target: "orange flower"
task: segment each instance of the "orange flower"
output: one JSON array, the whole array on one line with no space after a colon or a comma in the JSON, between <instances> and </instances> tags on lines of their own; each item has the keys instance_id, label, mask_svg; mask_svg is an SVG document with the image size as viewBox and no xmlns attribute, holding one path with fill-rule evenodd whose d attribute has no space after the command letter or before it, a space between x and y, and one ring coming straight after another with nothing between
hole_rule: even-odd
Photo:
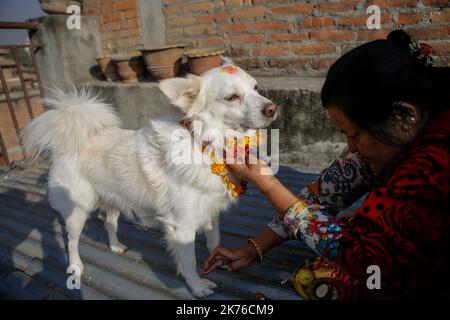
<instances>
[{"instance_id":1,"label":"orange flower","mask_svg":"<svg viewBox=\"0 0 450 320\"><path fill-rule=\"evenodd\" d=\"M220 175L224 173L227 173L227 170L224 164L220 164L214 163L210 165L212 166L211 167L212 173L217 174L215 175Z\"/></svg>"}]
</instances>

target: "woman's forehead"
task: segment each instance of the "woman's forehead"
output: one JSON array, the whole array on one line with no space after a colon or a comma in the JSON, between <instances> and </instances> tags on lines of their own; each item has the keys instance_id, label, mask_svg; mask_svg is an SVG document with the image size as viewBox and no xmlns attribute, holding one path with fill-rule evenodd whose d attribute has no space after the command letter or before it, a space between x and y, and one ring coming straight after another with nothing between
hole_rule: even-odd
<instances>
[{"instance_id":1,"label":"woman's forehead","mask_svg":"<svg viewBox=\"0 0 450 320\"><path fill-rule=\"evenodd\" d=\"M336 126L339 131L346 133L357 130L356 126L340 108L336 106L330 106L326 109L327 111L329 116Z\"/></svg>"}]
</instances>

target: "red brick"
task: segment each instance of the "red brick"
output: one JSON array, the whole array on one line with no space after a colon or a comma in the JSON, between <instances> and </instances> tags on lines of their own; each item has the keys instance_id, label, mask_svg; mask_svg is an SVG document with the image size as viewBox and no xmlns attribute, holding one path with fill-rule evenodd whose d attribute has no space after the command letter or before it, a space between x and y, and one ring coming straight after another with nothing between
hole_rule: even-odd
<instances>
[{"instance_id":1,"label":"red brick","mask_svg":"<svg viewBox=\"0 0 450 320\"><path fill-rule=\"evenodd\" d=\"M251 1L255 4L262 4L266 5L269 4L274 5L272 4L277 4L284 1L275 0L253 0ZM285 3L287 1L285 0L284 0Z\"/></svg>"},{"instance_id":2,"label":"red brick","mask_svg":"<svg viewBox=\"0 0 450 320\"><path fill-rule=\"evenodd\" d=\"M333 17L304 17L302 21L302 24L304 28L321 28L333 26L335 25L335 21Z\"/></svg>"},{"instance_id":3,"label":"red brick","mask_svg":"<svg viewBox=\"0 0 450 320\"><path fill-rule=\"evenodd\" d=\"M257 47L253 48L253 52L255 56L284 56L288 54L288 49L285 47L270 45L265 46Z\"/></svg>"},{"instance_id":4,"label":"red brick","mask_svg":"<svg viewBox=\"0 0 450 320\"><path fill-rule=\"evenodd\" d=\"M89 16L96 16L98 14L97 10L93 9L84 9L84 15Z\"/></svg>"},{"instance_id":5,"label":"red brick","mask_svg":"<svg viewBox=\"0 0 450 320\"><path fill-rule=\"evenodd\" d=\"M267 10L265 7L248 7L250 8L241 9L233 12L231 15L233 18L238 19L253 17L263 17Z\"/></svg>"},{"instance_id":6,"label":"red brick","mask_svg":"<svg viewBox=\"0 0 450 320\"><path fill-rule=\"evenodd\" d=\"M101 33L104 34L107 32L108 32L109 28L109 23L104 23L102 24L101 24L99 28Z\"/></svg>"},{"instance_id":7,"label":"red brick","mask_svg":"<svg viewBox=\"0 0 450 320\"><path fill-rule=\"evenodd\" d=\"M318 54L331 53L336 51L335 46L331 44L321 43L316 44L296 45L295 45L291 47L292 52L299 55L305 55Z\"/></svg>"},{"instance_id":8,"label":"red brick","mask_svg":"<svg viewBox=\"0 0 450 320\"><path fill-rule=\"evenodd\" d=\"M242 5L243 3L243 1L241 0L225 0L224 3L225 6L233 6Z\"/></svg>"},{"instance_id":9,"label":"red brick","mask_svg":"<svg viewBox=\"0 0 450 320\"><path fill-rule=\"evenodd\" d=\"M203 39L199 39L197 42L199 47L200 46L223 46L225 43L223 38L218 36L213 36Z\"/></svg>"},{"instance_id":10,"label":"red brick","mask_svg":"<svg viewBox=\"0 0 450 320\"><path fill-rule=\"evenodd\" d=\"M423 4L427 6L448 6L449 3L448 0L422 0Z\"/></svg>"},{"instance_id":11,"label":"red brick","mask_svg":"<svg viewBox=\"0 0 450 320\"><path fill-rule=\"evenodd\" d=\"M339 22L340 25L345 26L366 26L369 15L360 15L356 16L344 16L340 17ZM391 20L391 15L387 13L383 13L382 15L381 13L381 24L390 24Z\"/></svg>"},{"instance_id":12,"label":"red brick","mask_svg":"<svg viewBox=\"0 0 450 320\"><path fill-rule=\"evenodd\" d=\"M126 33L127 37L136 36L140 36L140 29L138 28L133 28L124 30Z\"/></svg>"},{"instance_id":13,"label":"red brick","mask_svg":"<svg viewBox=\"0 0 450 320\"><path fill-rule=\"evenodd\" d=\"M205 2L201 3L197 3L189 5L182 6L183 10L183 12L190 13L192 13L202 11L207 11L212 10L214 6L212 3L208 2Z\"/></svg>"},{"instance_id":14,"label":"red brick","mask_svg":"<svg viewBox=\"0 0 450 320\"><path fill-rule=\"evenodd\" d=\"M298 69L304 67L308 64L308 60L304 59L294 58L273 58L269 59L268 64L270 67L277 68L289 68Z\"/></svg>"},{"instance_id":15,"label":"red brick","mask_svg":"<svg viewBox=\"0 0 450 320\"><path fill-rule=\"evenodd\" d=\"M196 20L192 17L176 17L178 18L167 19L166 22L168 26L178 26L194 24Z\"/></svg>"},{"instance_id":16,"label":"red brick","mask_svg":"<svg viewBox=\"0 0 450 320\"><path fill-rule=\"evenodd\" d=\"M103 16L102 19L103 23L113 22L114 21L118 21L122 20L122 16L121 13L113 13L115 14L107 15Z\"/></svg>"},{"instance_id":17,"label":"red brick","mask_svg":"<svg viewBox=\"0 0 450 320\"><path fill-rule=\"evenodd\" d=\"M432 46L436 53L437 54L450 54L450 42L443 42L441 43L433 43Z\"/></svg>"},{"instance_id":18,"label":"red brick","mask_svg":"<svg viewBox=\"0 0 450 320\"><path fill-rule=\"evenodd\" d=\"M336 60L336 58L325 58L323 59L318 59L311 62L311 68L317 70L324 69L328 69Z\"/></svg>"},{"instance_id":19,"label":"red brick","mask_svg":"<svg viewBox=\"0 0 450 320\"><path fill-rule=\"evenodd\" d=\"M264 35L259 34L253 35L255 34L244 34L246 35L233 36L229 38L231 43L233 44L238 43L259 43L264 41L265 37Z\"/></svg>"},{"instance_id":20,"label":"red brick","mask_svg":"<svg viewBox=\"0 0 450 320\"><path fill-rule=\"evenodd\" d=\"M410 24L414 24L419 23L422 19L422 14L412 13L399 13L398 15L397 24L401 25Z\"/></svg>"},{"instance_id":21,"label":"red brick","mask_svg":"<svg viewBox=\"0 0 450 320\"><path fill-rule=\"evenodd\" d=\"M121 24L120 22L108 22L110 23L105 23L100 26L100 31L105 32L103 31L120 30Z\"/></svg>"},{"instance_id":22,"label":"red brick","mask_svg":"<svg viewBox=\"0 0 450 320\"><path fill-rule=\"evenodd\" d=\"M368 30L358 31L357 34L357 41L362 42L364 42L379 39L386 39L387 35L389 34L389 30L385 30L381 29L379 30Z\"/></svg>"},{"instance_id":23,"label":"red brick","mask_svg":"<svg viewBox=\"0 0 450 320\"><path fill-rule=\"evenodd\" d=\"M232 24L227 24L222 26L219 30L221 32L244 32L248 31L248 27L247 24L243 23L230 23Z\"/></svg>"},{"instance_id":24,"label":"red brick","mask_svg":"<svg viewBox=\"0 0 450 320\"><path fill-rule=\"evenodd\" d=\"M181 3L185 1L186 0L164 0L165 4L168 5L172 4Z\"/></svg>"},{"instance_id":25,"label":"red brick","mask_svg":"<svg viewBox=\"0 0 450 320\"><path fill-rule=\"evenodd\" d=\"M85 9L92 9L97 7L97 1L95 0L84 0L83 7Z\"/></svg>"},{"instance_id":26,"label":"red brick","mask_svg":"<svg viewBox=\"0 0 450 320\"><path fill-rule=\"evenodd\" d=\"M230 55L234 57L248 57L250 54L248 49L240 47L234 47L232 46L230 51L225 53L226 55Z\"/></svg>"},{"instance_id":27,"label":"red brick","mask_svg":"<svg viewBox=\"0 0 450 320\"><path fill-rule=\"evenodd\" d=\"M265 60L256 58L250 58L252 59L246 58L238 58L234 60L234 63L242 68L247 70L260 68L264 68L265 66Z\"/></svg>"},{"instance_id":28,"label":"red brick","mask_svg":"<svg viewBox=\"0 0 450 320\"><path fill-rule=\"evenodd\" d=\"M125 19L136 18L138 17L137 10L135 10L129 9L131 10L127 10L122 12L124 20Z\"/></svg>"},{"instance_id":29,"label":"red brick","mask_svg":"<svg viewBox=\"0 0 450 320\"><path fill-rule=\"evenodd\" d=\"M103 6L98 10L99 9L94 10L98 13L97 14L99 13L103 15L112 14L116 11L114 7L115 6Z\"/></svg>"},{"instance_id":30,"label":"red brick","mask_svg":"<svg viewBox=\"0 0 450 320\"><path fill-rule=\"evenodd\" d=\"M282 21L276 21L267 20L263 21L257 21L252 23L251 26L254 30L261 31L282 30L290 30L291 26L288 22Z\"/></svg>"},{"instance_id":31,"label":"red brick","mask_svg":"<svg viewBox=\"0 0 450 320\"><path fill-rule=\"evenodd\" d=\"M348 41L353 39L353 34L351 31L335 30L331 30L327 31L310 31L309 36L310 34L310 39L315 40L336 41Z\"/></svg>"},{"instance_id":32,"label":"red brick","mask_svg":"<svg viewBox=\"0 0 450 320\"><path fill-rule=\"evenodd\" d=\"M167 15L171 15L181 13L181 7L179 6L168 6L167 8L166 6L165 13Z\"/></svg>"},{"instance_id":33,"label":"red brick","mask_svg":"<svg viewBox=\"0 0 450 320\"><path fill-rule=\"evenodd\" d=\"M181 28L170 28L169 30L168 28L167 35L170 39L171 38L177 37L182 35L183 33L183 29Z\"/></svg>"},{"instance_id":34,"label":"red brick","mask_svg":"<svg viewBox=\"0 0 450 320\"><path fill-rule=\"evenodd\" d=\"M450 26L428 26L426 27L410 29L407 30L413 39L418 40L442 39L446 39L450 38Z\"/></svg>"},{"instance_id":35,"label":"red brick","mask_svg":"<svg viewBox=\"0 0 450 320\"><path fill-rule=\"evenodd\" d=\"M269 67L280 68L289 68L291 61L290 59L282 58L270 58L268 62Z\"/></svg>"},{"instance_id":36,"label":"red brick","mask_svg":"<svg viewBox=\"0 0 450 320\"><path fill-rule=\"evenodd\" d=\"M268 36L268 40L271 41L301 41L307 39L308 39L308 33L306 32L301 32L303 33L294 34L290 33L270 34Z\"/></svg>"},{"instance_id":37,"label":"red brick","mask_svg":"<svg viewBox=\"0 0 450 320\"><path fill-rule=\"evenodd\" d=\"M189 36L196 35L206 34L210 34L210 35L215 33L214 29L209 25L199 25L195 26L189 27L184 28L184 33Z\"/></svg>"},{"instance_id":38,"label":"red brick","mask_svg":"<svg viewBox=\"0 0 450 320\"><path fill-rule=\"evenodd\" d=\"M438 11L434 11L430 13L430 18L431 22L450 22L450 9L445 9L447 10Z\"/></svg>"},{"instance_id":39,"label":"red brick","mask_svg":"<svg viewBox=\"0 0 450 320\"><path fill-rule=\"evenodd\" d=\"M288 15L304 13L311 13L313 8L313 5L308 3L301 3L303 4L298 4L282 5L274 6L271 8L271 12L276 15Z\"/></svg>"},{"instance_id":40,"label":"red brick","mask_svg":"<svg viewBox=\"0 0 450 320\"><path fill-rule=\"evenodd\" d=\"M375 5L377 5L383 8L388 7L416 7L418 2L418 0L374 0L372 4Z\"/></svg>"},{"instance_id":41,"label":"red brick","mask_svg":"<svg viewBox=\"0 0 450 320\"><path fill-rule=\"evenodd\" d=\"M334 12L341 12L354 10L357 5L357 4L361 2L360 0L347 0L341 1L343 0L336 2L323 1L325 2L323 2L318 4L317 7L318 11L327 13Z\"/></svg>"},{"instance_id":42,"label":"red brick","mask_svg":"<svg viewBox=\"0 0 450 320\"><path fill-rule=\"evenodd\" d=\"M228 14L224 13L211 13L197 17L196 18L198 22L203 23L208 23L214 21L222 21L227 19L228 18Z\"/></svg>"},{"instance_id":43,"label":"red brick","mask_svg":"<svg viewBox=\"0 0 450 320\"><path fill-rule=\"evenodd\" d=\"M120 2L116 0L99 0L96 5L97 7L108 6L113 6L114 2ZM83 2L83 6L86 2L86 0L84 1L80 1L78 2Z\"/></svg>"},{"instance_id":44,"label":"red brick","mask_svg":"<svg viewBox=\"0 0 450 320\"><path fill-rule=\"evenodd\" d=\"M114 4L115 10L119 11L131 9L136 9L136 1L134 0L124 0L118 3Z\"/></svg>"},{"instance_id":45,"label":"red brick","mask_svg":"<svg viewBox=\"0 0 450 320\"><path fill-rule=\"evenodd\" d=\"M139 28L139 20L126 20L121 22L121 29Z\"/></svg>"}]
</instances>

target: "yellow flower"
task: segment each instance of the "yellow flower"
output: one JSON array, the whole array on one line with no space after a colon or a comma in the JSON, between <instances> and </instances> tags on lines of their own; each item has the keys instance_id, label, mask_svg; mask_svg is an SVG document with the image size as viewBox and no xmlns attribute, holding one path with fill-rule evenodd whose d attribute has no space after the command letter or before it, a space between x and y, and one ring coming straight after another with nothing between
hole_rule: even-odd
<instances>
[{"instance_id":1,"label":"yellow flower","mask_svg":"<svg viewBox=\"0 0 450 320\"><path fill-rule=\"evenodd\" d=\"M213 173L219 175L223 173L227 173L226 165L222 164L213 163L212 165L211 163L211 169Z\"/></svg>"}]
</instances>

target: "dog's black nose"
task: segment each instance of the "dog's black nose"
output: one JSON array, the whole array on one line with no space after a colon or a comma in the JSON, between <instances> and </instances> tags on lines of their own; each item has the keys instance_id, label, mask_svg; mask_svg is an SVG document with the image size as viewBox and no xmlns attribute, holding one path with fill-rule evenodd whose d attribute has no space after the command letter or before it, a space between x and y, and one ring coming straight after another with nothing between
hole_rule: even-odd
<instances>
[{"instance_id":1,"label":"dog's black nose","mask_svg":"<svg viewBox=\"0 0 450 320\"><path fill-rule=\"evenodd\" d=\"M263 114L268 117L274 117L276 113L278 106L278 105L274 103L269 103L271 104L266 105L262 111Z\"/></svg>"}]
</instances>

